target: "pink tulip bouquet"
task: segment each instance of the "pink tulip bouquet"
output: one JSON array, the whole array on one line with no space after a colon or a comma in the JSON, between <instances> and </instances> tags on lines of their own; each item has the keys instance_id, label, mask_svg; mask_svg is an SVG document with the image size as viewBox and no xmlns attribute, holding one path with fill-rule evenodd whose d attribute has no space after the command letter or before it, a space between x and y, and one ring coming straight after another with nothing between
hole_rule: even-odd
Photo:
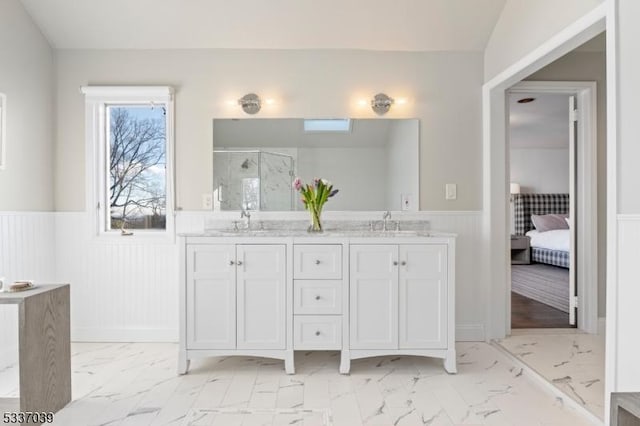
<instances>
[{"instance_id":1,"label":"pink tulip bouquet","mask_svg":"<svg viewBox=\"0 0 640 426\"><path fill-rule=\"evenodd\" d=\"M311 213L311 224L309 228L309 232L322 232L321 214L324 205L328 200L330 198L336 195L340 191L337 189L333 189L332 183L324 179L315 178L313 185L303 184L300 178L296 177L292 185L294 189L300 192L302 196L301 199L304 204L306 209Z\"/></svg>"}]
</instances>

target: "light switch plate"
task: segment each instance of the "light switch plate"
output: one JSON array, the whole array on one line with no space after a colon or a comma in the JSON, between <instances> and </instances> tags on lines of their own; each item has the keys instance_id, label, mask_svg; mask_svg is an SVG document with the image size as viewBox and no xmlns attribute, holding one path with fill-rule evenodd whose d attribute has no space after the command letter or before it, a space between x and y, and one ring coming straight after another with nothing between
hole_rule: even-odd
<instances>
[{"instance_id":1,"label":"light switch plate","mask_svg":"<svg viewBox=\"0 0 640 426\"><path fill-rule=\"evenodd\" d=\"M202 196L202 208L206 210L210 210L213 209L213 195L210 193L203 193Z\"/></svg>"},{"instance_id":2,"label":"light switch plate","mask_svg":"<svg viewBox=\"0 0 640 426\"><path fill-rule=\"evenodd\" d=\"M457 199L457 184L446 184L445 189L445 196L446 200L453 200Z\"/></svg>"}]
</instances>

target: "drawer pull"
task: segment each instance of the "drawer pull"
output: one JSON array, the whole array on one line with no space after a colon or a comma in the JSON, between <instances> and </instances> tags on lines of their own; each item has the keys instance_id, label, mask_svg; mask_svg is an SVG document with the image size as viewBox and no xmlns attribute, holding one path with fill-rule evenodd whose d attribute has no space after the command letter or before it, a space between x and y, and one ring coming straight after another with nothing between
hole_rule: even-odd
<instances>
[{"instance_id":1,"label":"drawer pull","mask_svg":"<svg viewBox=\"0 0 640 426\"><path fill-rule=\"evenodd\" d=\"M320 265L321 261L320 260L316 260L315 263L316 265Z\"/></svg>"},{"instance_id":2,"label":"drawer pull","mask_svg":"<svg viewBox=\"0 0 640 426\"><path fill-rule=\"evenodd\" d=\"M316 336L320 336L321 332L320 331L316 331L315 334Z\"/></svg>"},{"instance_id":3,"label":"drawer pull","mask_svg":"<svg viewBox=\"0 0 640 426\"><path fill-rule=\"evenodd\" d=\"M320 300L321 298L321 296L320 295L316 295L315 298L315 300Z\"/></svg>"},{"instance_id":4,"label":"drawer pull","mask_svg":"<svg viewBox=\"0 0 640 426\"><path fill-rule=\"evenodd\" d=\"M244 263L241 261L237 261L237 265L240 266Z\"/></svg>"},{"instance_id":5,"label":"drawer pull","mask_svg":"<svg viewBox=\"0 0 640 426\"><path fill-rule=\"evenodd\" d=\"M393 265L396 266L398 265L398 262L397 261L393 261Z\"/></svg>"},{"instance_id":6,"label":"drawer pull","mask_svg":"<svg viewBox=\"0 0 640 426\"><path fill-rule=\"evenodd\" d=\"M403 266L404 266L408 263L406 261L402 261L401 264Z\"/></svg>"},{"instance_id":7,"label":"drawer pull","mask_svg":"<svg viewBox=\"0 0 640 426\"><path fill-rule=\"evenodd\" d=\"M232 266L236 263L232 260L229 261L229 266Z\"/></svg>"}]
</instances>

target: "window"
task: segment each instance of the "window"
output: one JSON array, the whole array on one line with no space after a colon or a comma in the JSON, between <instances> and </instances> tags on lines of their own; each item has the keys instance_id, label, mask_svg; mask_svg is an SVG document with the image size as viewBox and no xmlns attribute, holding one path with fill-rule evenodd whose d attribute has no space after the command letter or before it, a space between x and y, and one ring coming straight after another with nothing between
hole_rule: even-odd
<instances>
[{"instance_id":1,"label":"window","mask_svg":"<svg viewBox=\"0 0 640 426\"><path fill-rule=\"evenodd\" d=\"M86 87L82 90L86 96L88 137L87 142L87 168L90 179L88 199L91 203L88 211L96 210L97 235L156 235L172 229L172 145L173 113L172 90L166 87Z\"/></svg>"},{"instance_id":2,"label":"window","mask_svg":"<svg viewBox=\"0 0 640 426\"><path fill-rule=\"evenodd\" d=\"M351 119L304 119L304 132L339 132L346 133L351 131Z\"/></svg>"}]
</instances>

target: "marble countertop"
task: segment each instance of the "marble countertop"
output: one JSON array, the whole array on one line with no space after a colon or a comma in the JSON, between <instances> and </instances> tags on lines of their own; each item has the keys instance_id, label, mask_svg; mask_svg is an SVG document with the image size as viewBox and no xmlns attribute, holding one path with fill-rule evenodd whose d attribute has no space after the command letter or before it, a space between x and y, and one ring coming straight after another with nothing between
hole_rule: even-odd
<instances>
[{"instance_id":1,"label":"marble countertop","mask_svg":"<svg viewBox=\"0 0 640 426\"><path fill-rule=\"evenodd\" d=\"M315 238L391 238L414 237L426 237L439 238L455 237L457 234L451 233L421 230L393 231L342 230L326 230L320 233L312 233L305 230L241 230L237 231L231 230L208 230L203 232L187 233L178 234L184 237L239 237L250 238L257 237L279 237L302 238L306 237Z\"/></svg>"},{"instance_id":2,"label":"marble countertop","mask_svg":"<svg viewBox=\"0 0 640 426\"><path fill-rule=\"evenodd\" d=\"M268 221L251 221L251 230L243 229L244 224L239 221L216 221L206 224L204 231L179 233L178 235L185 237L220 237L253 238L257 237L276 238L419 238L442 238L455 237L457 234L430 230L428 222L412 220L398 221L390 221L388 225L390 230L382 231L382 221L342 220L325 221L324 226L324 231L320 233L307 232L309 221L289 220L270 220ZM236 230L235 226L241 228Z\"/></svg>"}]
</instances>

